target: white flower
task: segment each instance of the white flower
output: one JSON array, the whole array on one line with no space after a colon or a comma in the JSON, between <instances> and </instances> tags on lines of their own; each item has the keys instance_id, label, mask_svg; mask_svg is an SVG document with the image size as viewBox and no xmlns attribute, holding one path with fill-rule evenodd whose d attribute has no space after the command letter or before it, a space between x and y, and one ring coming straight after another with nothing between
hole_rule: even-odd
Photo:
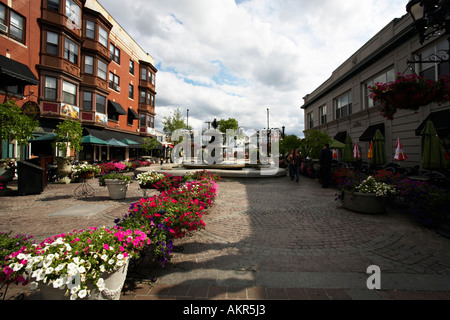
<instances>
[{"instance_id":1,"label":"white flower","mask_svg":"<svg viewBox=\"0 0 450 320\"><path fill-rule=\"evenodd\" d=\"M111 259L107 262L111 265L113 265L115 262L115 260L113 259Z\"/></svg>"},{"instance_id":2,"label":"white flower","mask_svg":"<svg viewBox=\"0 0 450 320\"><path fill-rule=\"evenodd\" d=\"M70 299L71 300L75 300L79 297L78 296L75 292L75 294L71 294Z\"/></svg>"},{"instance_id":3,"label":"white flower","mask_svg":"<svg viewBox=\"0 0 450 320\"><path fill-rule=\"evenodd\" d=\"M55 271L59 272L59 271L63 270L63 269L65 265L66 264L59 264L55 269Z\"/></svg>"},{"instance_id":4,"label":"white flower","mask_svg":"<svg viewBox=\"0 0 450 320\"><path fill-rule=\"evenodd\" d=\"M105 254L101 256L101 259L104 261L106 261L108 258L109 257Z\"/></svg>"},{"instance_id":5,"label":"white flower","mask_svg":"<svg viewBox=\"0 0 450 320\"><path fill-rule=\"evenodd\" d=\"M10 266L13 270L14 271L16 272L20 270L21 268L22 270L23 265L19 263L13 263L15 264L11 264Z\"/></svg>"},{"instance_id":6,"label":"white flower","mask_svg":"<svg viewBox=\"0 0 450 320\"><path fill-rule=\"evenodd\" d=\"M45 274L49 275L47 274L52 274L54 270L54 268L52 267L48 267L50 268L46 268L45 273Z\"/></svg>"},{"instance_id":7,"label":"white flower","mask_svg":"<svg viewBox=\"0 0 450 320\"><path fill-rule=\"evenodd\" d=\"M53 283L53 288L59 288L64 285L64 282L62 278L60 278L56 280Z\"/></svg>"},{"instance_id":8,"label":"white flower","mask_svg":"<svg viewBox=\"0 0 450 320\"><path fill-rule=\"evenodd\" d=\"M105 283L103 278L99 278L96 284L99 290L99 291L103 291L105 288Z\"/></svg>"},{"instance_id":9,"label":"white flower","mask_svg":"<svg viewBox=\"0 0 450 320\"><path fill-rule=\"evenodd\" d=\"M87 293L88 292L84 289L80 290L78 293L78 297L82 299L86 297Z\"/></svg>"},{"instance_id":10,"label":"white flower","mask_svg":"<svg viewBox=\"0 0 450 320\"><path fill-rule=\"evenodd\" d=\"M20 261L21 260L27 259L27 256L23 253L19 253L21 254L17 255L17 257Z\"/></svg>"},{"instance_id":11,"label":"white flower","mask_svg":"<svg viewBox=\"0 0 450 320\"><path fill-rule=\"evenodd\" d=\"M83 266L79 266L78 268L78 272L81 273L85 273L86 271L85 267Z\"/></svg>"}]
</instances>

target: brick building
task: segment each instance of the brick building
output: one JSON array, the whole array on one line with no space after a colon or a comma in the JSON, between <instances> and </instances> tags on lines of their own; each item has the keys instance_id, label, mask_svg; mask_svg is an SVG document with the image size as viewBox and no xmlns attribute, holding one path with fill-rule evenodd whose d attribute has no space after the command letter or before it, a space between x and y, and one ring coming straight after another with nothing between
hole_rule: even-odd
<instances>
[{"instance_id":1,"label":"brick building","mask_svg":"<svg viewBox=\"0 0 450 320\"><path fill-rule=\"evenodd\" d=\"M69 117L80 121L84 129L84 135L92 135L103 140L115 139L119 141L127 141L127 146L115 147L85 144L82 152L75 156L81 160L120 160L137 157L139 153L139 145L144 137L155 136L154 121L155 116L156 76L157 70L154 66L154 59L136 43L133 39L96 0L0 0L0 76L5 79L8 65L16 64L16 72L6 85L0 88L0 102L11 98L31 116L39 119L40 126L35 137L44 136L53 131L59 122ZM56 156L51 143L44 138L42 142L31 142L29 146L21 149L12 142L2 142L2 158L13 157L24 159L31 157Z\"/></svg>"}]
</instances>

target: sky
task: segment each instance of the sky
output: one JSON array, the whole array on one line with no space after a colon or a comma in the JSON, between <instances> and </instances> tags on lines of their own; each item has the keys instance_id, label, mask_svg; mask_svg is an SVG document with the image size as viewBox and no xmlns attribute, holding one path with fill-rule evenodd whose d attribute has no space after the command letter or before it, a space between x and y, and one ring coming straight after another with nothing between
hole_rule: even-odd
<instances>
[{"instance_id":1,"label":"sky","mask_svg":"<svg viewBox=\"0 0 450 320\"><path fill-rule=\"evenodd\" d=\"M406 0L210 0L97 0L132 38L153 57L158 70L156 78L156 130L162 130L164 117L171 116L178 107L194 130L201 130L208 126L207 121L235 118L243 128L259 129L270 128L285 128L286 133L302 137L304 128L303 98L325 82L338 67L390 22L406 14Z\"/></svg>"}]
</instances>

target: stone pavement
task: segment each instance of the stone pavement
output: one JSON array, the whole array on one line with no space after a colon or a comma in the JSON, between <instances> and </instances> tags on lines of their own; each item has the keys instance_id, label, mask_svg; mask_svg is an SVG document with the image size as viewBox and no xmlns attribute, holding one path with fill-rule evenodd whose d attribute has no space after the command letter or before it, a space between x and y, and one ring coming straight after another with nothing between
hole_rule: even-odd
<instances>
[{"instance_id":1,"label":"stone pavement","mask_svg":"<svg viewBox=\"0 0 450 320\"><path fill-rule=\"evenodd\" d=\"M148 261L130 271L120 300L173 300L177 299L202 300L393 300L411 299L450 300L450 240L433 231L422 227L401 211L391 210L382 215L362 215L345 210L335 201L336 189L322 189L317 181L302 176L298 184L287 177L276 178L228 180L219 183L219 193L215 205L204 218L206 229L174 243L183 251L174 253L171 263L162 268ZM33 234L38 241L58 233L94 226L113 225L113 220L126 214L130 203L137 201L144 195L136 183L131 183L126 200L109 200L106 188L99 187L96 180L89 180L90 185L95 189L95 196L86 198L74 198L74 190L81 184L59 185L50 183L41 195L17 197L0 197L0 231ZM371 265L379 266L381 273L381 290L367 289L368 269ZM7 299L14 300L23 292L25 299L34 299L27 289L18 288L8 290Z\"/></svg>"}]
</instances>

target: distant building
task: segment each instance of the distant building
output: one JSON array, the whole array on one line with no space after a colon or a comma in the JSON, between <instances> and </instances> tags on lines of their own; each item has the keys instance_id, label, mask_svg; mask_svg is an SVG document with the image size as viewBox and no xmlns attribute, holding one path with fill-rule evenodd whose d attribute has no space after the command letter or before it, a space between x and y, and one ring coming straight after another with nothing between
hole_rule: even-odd
<instances>
[{"instance_id":1,"label":"distant building","mask_svg":"<svg viewBox=\"0 0 450 320\"><path fill-rule=\"evenodd\" d=\"M303 106L305 121L305 131L312 130L318 130L328 133L331 138L344 142L347 135L350 135L353 141L358 143L366 160L367 152L376 129L380 129L386 140L386 153L388 163L393 161L397 141L399 137L409 159L400 165L410 167L420 164L421 152L420 130L426 120L431 119L435 125L448 153L450 146L450 104L438 105L433 103L421 108L416 114L412 111L399 110L392 121L384 118L380 113L377 106L369 96L370 92L367 88L377 82L386 82L395 80L397 74L411 74L411 67L419 75L435 81L442 75L450 75L450 67L448 62L441 63L409 64L408 61L426 57L441 50L450 48L446 37L434 38L421 45L418 36L413 27L413 21L408 14L391 22L332 73L331 77L315 90L304 98Z\"/></svg>"},{"instance_id":2,"label":"distant building","mask_svg":"<svg viewBox=\"0 0 450 320\"><path fill-rule=\"evenodd\" d=\"M0 70L5 70L9 64L16 63L22 66L12 79L28 80L0 88L0 102L11 98L31 116L39 120L40 128L36 136L52 132L60 121L71 118L81 122L85 135L92 135L103 140L116 139L130 142L127 147L112 147L86 144L82 152L75 157L82 160L121 160L137 157L140 151L138 146L144 137L155 136L155 116L156 76L157 70L154 65L154 59L136 43L133 39L96 0L34 0L22 1L0 0ZM2 158L12 157L25 159L31 156L44 157L55 156L55 150L49 147L50 143L32 143L27 147L20 149L12 141L2 143ZM28 69L35 78L31 80L22 74L24 68Z\"/></svg>"}]
</instances>

